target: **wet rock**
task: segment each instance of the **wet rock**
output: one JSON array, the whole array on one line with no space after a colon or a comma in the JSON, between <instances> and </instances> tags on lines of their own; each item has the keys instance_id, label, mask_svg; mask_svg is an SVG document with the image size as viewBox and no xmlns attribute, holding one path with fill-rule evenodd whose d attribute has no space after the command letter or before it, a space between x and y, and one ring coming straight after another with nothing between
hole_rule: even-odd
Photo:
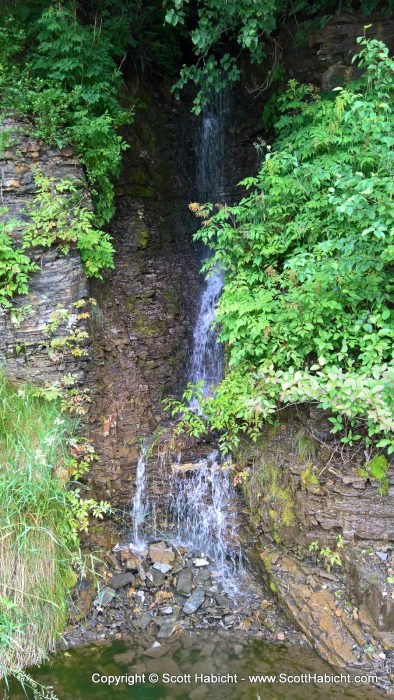
<instances>
[{"instance_id":1,"label":"wet rock","mask_svg":"<svg viewBox=\"0 0 394 700\"><path fill-rule=\"evenodd\" d=\"M178 593L182 595L190 595L192 588L192 572L190 568L183 568L179 573L177 580L176 588Z\"/></svg>"},{"instance_id":2,"label":"wet rock","mask_svg":"<svg viewBox=\"0 0 394 700\"><path fill-rule=\"evenodd\" d=\"M204 568L205 569L198 570L195 572L194 577L194 581L195 585L201 585L205 588L210 581L210 573L208 569Z\"/></svg>"},{"instance_id":3,"label":"wet rock","mask_svg":"<svg viewBox=\"0 0 394 700\"><path fill-rule=\"evenodd\" d=\"M107 554L105 558L107 562L110 566L118 571L122 570L117 557L117 556L113 554Z\"/></svg>"},{"instance_id":4,"label":"wet rock","mask_svg":"<svg viewBox=\"0 0 394 700\"><path fill-rule=\"evenodd\" d=\"M162 645L159 642L155 641L149 648L144 651L144 655L154 658L159 658L164 655L168 652L169 648L168 646Z\"/></svg>"},{"instance_id":5,"label":"wet rock","mask_svg":"<svg viewBox=\"0 0 394 700\"><path fill-rule=\"evenodd\" d=\"M197 567L202 567L209 566L209 563L207 559L203 558L196 558L194 559L193 560L193 565Z\"/></svg>"},{"instance_id":6,"label":"wet rock","mask_svg":"<svg viewBox=\"0 0 394 700\"><path fill-rule=\"evenodd\" d=\"M214 597L216 601L217 604L221 607L225 608L229 608L230 604L230 603L229 599L225 596L219 593L214 592Z\"/></svg>"},{"instance_id":7,"label":"wet rock","mask_svg":"<svg viewBox=\"0 0 394 700\"><path fill-rule=\"evenodd\" d=\"M136 555L130 552L122 552L121 557L124 562L125 560L126 569L128 570L135 571L139 571L141 566L141 562L140 558ZM125 555L124 558L122 555Z\"/></svg>"},{"instance_id":8,"label":"wet rock","mask_svg":"<svg viewBox=\"0 0 394 700\"><path fill-rule=\"evenodd\" d=\"M171 565L166 563L162 563L156 562L153 566L152 568L159 571L164 574L165 574L171 571L172 570L172 566Z\"/></svg>"},{"instance_id":9,"label":"wet rock","mask_svg":"<svg viewBox=\"0 0 394 700\"><path fill-rule=\"evenodd\" d=\"M388 556L387 552L380 551L376 551L376 555L383 561L387 561Z\"/></svg>"},{"instance_id":10,"label":"wet rock","mask_svg":"<svg viewBox=\"0 0 394 700\"><path fill-rule=\"evenodd\" d=\"M165 575L159 571L152 568L147 574L147 586L150 587L158 587L163 585L165 581Z\"/></svg>"},{"instance_id":11,"label":"wet rock","mask_svg":"<svg viewBox=\"0 0 394 700\"><path fill-rule=\"evenodd\" d=\"M167 614L171 614L173 611L173 607L170 606L166 606L161 609L162 614L167 615Z\"/></svg>"},{"instance_id":12,"label":"wet rock","mask_svg":"<svg viewBox=\"0 0 394 700\"><path fill-rule=\"evenodd\" d=\"M135 578L132 573L120 573L122 574L117 574L108 580L108 586L113 589L117 590L125 586L130 584L134 584Z\"/></svg>"},{"instance_id":13,"label":"wet rock","mask_svg":"<svg viewBox=\"0 0 394 700\"><path fill-rule=\"evenodd\" d=\"M200 588L196 588L189 597L187 601L182 609L185 614L190 615L197 611L203 603L205 599L205 593L204 589Z\"/></svg>"},{"instance_id":14,"label":"wet rock","mask_svg":"<svg viewBox=\"0 0 394 700\"><path fill-rule=\"evenodd\" d=\"M347 615L336 616L337 602L333 593L323 585L319 591L311 591L307 584L306 579L308 574L305 564L303 568L296 559L288 554L266 547L260 554L276 592L281 601L316 650L331 664L338 667L358 668L360 663L359 655L361 650L366 647L366 639L363 631L359 624ZM365 670L369 672L371 667L365 659ZM267 627L267 620L262 622Z\"/></svg>"},{"instance_id":15,"label":"wet rock","mask_svg":"<svg viewBox=\"0 0 394 700\"><path fill-rule=\"evenodd\" d=\"M237 619L235 615L227 615L224 617L224 621L226 625L233 625L236 620Z\"/></svg>"},{"instance_id":16,"label":"wet rock","mask_svg":"<svg viewBox=\"0 0 394 700\"><path fill-rule=\"evenodd\" d=\"M144 613L143 613L139 621L139 626L143 631L147 629L152 620L152 616L150 612L146 612Z\"/></svg>"},{"instance_id":17,"label":"wet rock","mask_svg":"<svg viewBox=\"0 0 394 700\"><path fill-rule=\"evenodd\" d=\"M115 590L111 588L105 587L100 590L99 593L98 597L95 599L94 604L99 606L102 607L107 605L112 602L113 599L116 595Z\"/></svg>"},{"instance_id":18,"label":"wet rock","mask_svg":"<svg viewBox=\"0 0 394 700\"><path fill-rule=\"evenodd\" d=\"M160 629L158 633L158 638L164 638L164 639L168 638L172 635L175 630L177 625L176 621L172 619L167 619L162 625L161 623Z\"/></svg>"},{"instance_id":19,"label":"wet rock","mask_svg":"<svg viewBox=\"0 0 394 700\"><path fill-rule=\"evenodd\" d=\"M160 604L166 601L174 599L173 598L173 594L169 591L158 591L155 596L155 602L159 604Z\"/></svg>"},{"instance_id":20,"label":"wet rock","mask_svg":"<svg viewBox=\"0 0 394 700\"><path fill-rule=\"evenodd\" d=\"M164 564L168 564L175 560L175 552L171 548L167 547L165 542L161 541L161 542L156 543L149 546L149 556L151 560L155 563Z\"/></svg>"},{"instance_id":21,"label":"wet rock","mask_svg":"<svg viewBox=\"0 0 394 700\"><path fill-rule=\"evenodd\" d=\"M192 472L197 471L205 467L205 462L186 462L182 464L178 463L172 463L171 468L174 473L187 474L188 472Z\"/></svg>"}]
</instances>

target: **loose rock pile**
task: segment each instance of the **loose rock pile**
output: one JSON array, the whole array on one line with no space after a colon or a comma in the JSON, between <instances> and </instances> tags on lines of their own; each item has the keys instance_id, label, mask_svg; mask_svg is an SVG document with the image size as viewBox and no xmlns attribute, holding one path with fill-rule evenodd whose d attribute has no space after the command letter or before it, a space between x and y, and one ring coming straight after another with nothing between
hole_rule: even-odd
<instances>
[{"instance_id":1,"label":"loose rock pile","mask_svg":"<svg viewBox=\"0 0 394 700\"><path fill-rule=\"evenodd\" d=\"M128 545L116 545L113 551L106 555L104 579L89 615L76 637L76 630L68 636L70 644L110 637L120 638L125 635L147 634L151 639L163 640L183 632L198 629L236 629L250 632L270 641L284 641L299 642L299 636L274 605L274 601L250 576L247 580L242 577L241 590L235 594L228 592L226 582L212 560L203 553L161 540L151 542L144 552L138 554Z\"/></svg>"}]
</instances>

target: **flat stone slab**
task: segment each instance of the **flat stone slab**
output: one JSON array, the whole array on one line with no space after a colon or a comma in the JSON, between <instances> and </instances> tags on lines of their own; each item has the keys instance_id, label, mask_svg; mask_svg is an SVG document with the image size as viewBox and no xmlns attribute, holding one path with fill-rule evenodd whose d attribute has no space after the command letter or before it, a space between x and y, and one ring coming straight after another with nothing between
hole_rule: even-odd
<instances>
[{"instance_id":1,"label":"flat stone slab","mask_svg":"<svg viewBox=\"0 0 394 700\"><path fill-rule=\"evenodd\" d=\"M170 637L176 629L177 625L176 621L172 619L168 619L161 625L159 631L157 635L158 638L162 639L166 639Z\"/></svg>"},{"instance_id":2,"label":"flat stone slab","mask_svg":"<svg viewBox=\"0 0 394 700\"><path fill-rule=\"evenodd\" d=\"M117 574L107 581L109 587L115 590L122 588L127 585L133 584L135 580L134 574L130 573L120 573L122 574Z\"/></svg>"},{"instance_id":3,"label":"flat stone slab","mask_svg":"<svg viewBox=\"0 0 394 700\"><path fill-rule=\"evenodd\" d=\"M203 603L205 599L205 593L204 589L200 588L196 588L191 594L187 600L182 610L185 614L190 615L197 611Z\"/></svg>"},{"instance_id":4,"label":"flat stone slab","mask_svg":"<svg viewBox=\"0 0 394 700\"><path fill-rule=\"evenodd\" d=\"M178 576L176 589L179 594L184 595L189 595L192 590L192 570L187 567L180 571Z\"/></svg>"},{"instance_id":5,"label":"flat stone slab","mask_svg":"<svg viewBox=\"0 0 394 700\"><path fill-rule=\"evenodd\" d=\"M164 542L159 542L153 544L149 546L149 556L152 562L162 564L168 564L175 560L175 552L171 548L167 547Z\"/></svg>"},{"instance_id":6,"label":"flat stone slab","mask_svg":"<svg viewBox=\"0 0 394 700\"><path fill-rule=\"evenodd\" d=\"M98 596L94 602L94 604L96 604L100 606L105 606L109 604L113 599L116 595L115 591L111 588L107 587L100 589Z\"/></svg>"},{"instance_id":7,"label":"flat stone slab","mask_svg":"<svg viewBox=\"0 0 394 700\"><path fill-rule=\"evenodd\" d=\"M193 565L196 567L202 567L209 566L209 561L206 559L201 557L200 559L199 557L194 559L193 560Z\"/></svg>"}]
</instances>

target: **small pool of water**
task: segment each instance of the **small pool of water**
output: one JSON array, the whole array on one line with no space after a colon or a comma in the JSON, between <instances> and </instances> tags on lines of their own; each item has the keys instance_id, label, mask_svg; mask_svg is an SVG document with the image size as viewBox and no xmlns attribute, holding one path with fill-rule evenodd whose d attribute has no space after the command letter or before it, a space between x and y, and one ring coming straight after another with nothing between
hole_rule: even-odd
<instances>
[{"instance_id":1,"label":"small pool of water","mask_svg":"<svg viewBox=\"0 0 394 700\"><path fill-rule=\"evenodd\" d=\"M262 641L234 633L205 633L183 636L171 642L165 641L159 649L149 650L145 639L134 639L129 642L119 641L81 648L59 654L48 664L32 671L32 676L43 685L52 686L59 700L106 700L113 697L117 700L281 700L324 700L334 698L352 698L359 700L378 700L384 693L372 687L354 683L306 681L305 674L334 675L332 669L311 652L301 648L269 645ZM12 700L26 700L26 696L18 685L12 684L8 697ZM107 684L110 676L124 677L117 683ZM28 700L33 700L34 693L27 691ZM269 679L257 678L264 675L277 677ZM156 659L151 653L161 654Z\"/></svg>"}]
</instances>

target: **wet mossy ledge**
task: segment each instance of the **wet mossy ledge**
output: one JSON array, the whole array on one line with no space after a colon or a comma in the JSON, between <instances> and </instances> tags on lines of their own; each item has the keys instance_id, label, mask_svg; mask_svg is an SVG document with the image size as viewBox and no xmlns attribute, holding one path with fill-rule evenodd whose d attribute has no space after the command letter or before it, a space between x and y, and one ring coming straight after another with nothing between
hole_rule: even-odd
<instances>
[{"instance_id":1,"label":"wet mossy ledge","mask_svg":"<svg viewBox=\"0 0 394 700\"><path fill-rule=\"evenodd\" d=\"M394 474L384 457L384 477L388 480L382 491L383 472L375 475L365 469L365 459L362 454L355 454L352 459L345 456L331 431L331 426L324 411L304 406L296 409L289 408L281 412L281 416L275 425L267 426L255 443L244 438L234 452L235 479L243 493L252 522L263 534L272 538L279 544L307 549L311 542L318 540L322 547L335 545L337 533L341 533L347 543L357 542L362 546L368 546L371 541L387 546L394 537L391 504L394 493Z\"/></svg>"}]
</instances>

